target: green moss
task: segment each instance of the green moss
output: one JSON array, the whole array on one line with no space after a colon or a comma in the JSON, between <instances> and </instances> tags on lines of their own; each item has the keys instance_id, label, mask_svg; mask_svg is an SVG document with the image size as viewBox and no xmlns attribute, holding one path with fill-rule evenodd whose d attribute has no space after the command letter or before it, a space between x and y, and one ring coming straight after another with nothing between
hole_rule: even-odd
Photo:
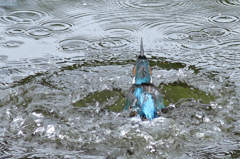
<instances>
[{"instance_id":1,"label":"green moss","mask_svg":"<svg viewBox=\"0 0 240 159\"><path fill-rule=\"evenodd\" d=\"M175 83L167 85L164 85L161 91L164 96L164 102L165 106L167 106L171 103L175 103L181 99L184 98L192 98L195 100L202 100L203 103L206 104L210 103L211 101L215 101L215 97L212 95L200 90L193 87L186 85L188 84L183 83L179 83L175 82Z\"/></svg>"},{"instance_id":2,"label":"green moss","mask_svg":"<svg viewBox=\"0 0 240 159\"><path fill-rule=\"evenodd\" d=\"M209 94L207 96L206 92L200 90L187 85L188 84L182 83L172 83L174 84L164 85L160 91L161 91L164 97L164 102L165 106L167 106L171 103L175 103L179 101L180 99L185 98L192 98L196 100L201 99L204 104L207 104L211 102L211 101L215 101L215 97L214 96ZM73 104L74 106L79 107L86 107L92 105L92 106L96 104L98 102L101 107L105 107L111 111L117 112L121 112L124 108L126 100L126 98L123 93L119 90L114 90L112 91L108 90L104 90L106 91L99 92L95 92L86 96L86 97L79 101Z\"/></svg>"}]
</instances>

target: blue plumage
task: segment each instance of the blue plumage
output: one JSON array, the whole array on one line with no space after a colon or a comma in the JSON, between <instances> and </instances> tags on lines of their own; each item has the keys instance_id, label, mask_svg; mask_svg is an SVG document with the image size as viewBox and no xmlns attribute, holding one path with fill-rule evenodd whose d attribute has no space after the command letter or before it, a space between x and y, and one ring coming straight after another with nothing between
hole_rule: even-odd
<instances>
[{"instance_id":1,"label":"blue plumage","mask_svg":"<svg viewBox=\"0 0 240 159\"><path fill-rule=\"evenodd\" d=\"M134 74L133 81L133 85L129 90L126 101L125 110L132 109L136 110L136 111L140 116L142 119L145 118L151 120L154 118L158 117L157 113L164 107L163 99L157 87L156 87L152 84L151 69L149 65L149 63L144 54L143 45L141 39L140 54L140 55L137 60L133 70L133 76Z\"/></svg>"}]
</instances>

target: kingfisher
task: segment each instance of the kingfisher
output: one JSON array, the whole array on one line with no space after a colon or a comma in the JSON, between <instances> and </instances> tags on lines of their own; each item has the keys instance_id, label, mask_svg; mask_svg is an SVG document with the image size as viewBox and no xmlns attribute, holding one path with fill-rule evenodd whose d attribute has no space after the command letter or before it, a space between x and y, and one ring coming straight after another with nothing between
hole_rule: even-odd
<instances>
[{"instance_id":1,"label":"kingfisher","mask_svg":"<svg viewBox=\"0 0 240 159\"><path fill-rule=\"evenodd\" d=\"M131 109L134 113L130 116L135 116L139 114L142 120L152 120L155 118L159 117L159 113L161 109L165 107L164 104L162 96L157 87L152 84L152 75L151 68L149 64L149 62L144 54L143 43L141 37L140 54L137 59L135 66L133 68L133 79L132 83L133 85L131 86L127 95L125 107L124 109L127 110Z\"/></svg>"}]
</instances>

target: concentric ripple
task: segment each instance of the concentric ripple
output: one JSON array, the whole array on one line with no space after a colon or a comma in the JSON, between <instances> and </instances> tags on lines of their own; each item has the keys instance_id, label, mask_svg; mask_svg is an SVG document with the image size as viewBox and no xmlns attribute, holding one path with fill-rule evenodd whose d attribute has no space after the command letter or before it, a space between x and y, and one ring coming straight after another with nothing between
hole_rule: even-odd
<instances>
[{"instance_id":1,"label":"concentric ripple","mask_svg":"<svg viewBox=\"0 0 240 159\"><path fill-rule=\"evenodd\" d=\"M207 33L200 31L193 31L189 33L189 38L194 41L204 41L209 40L209 37Z\"/></svg>"},{"instance_id":2,"label":"concentric ripple","mask_svg":"<svg viewBox=\"0 0 240 159\"><path fill-rule=\"evenodd\" d=\"M89 44L89 42L85 40L81 39L65 39L67 40L60 41L59 44L59 49L63 51L70 52L75 52L81 50L85 50Z\"/></svg>"},{"instance_id":3,"label":"concentric ripple","mask_svg":"<svg viewBox=\"0 0 240 159\"><path fill-rule=\"evenodd\" d=\"M0 55L0 61L4 61L4 60L8 59L8 56L4 55Z\"/></svg>"},{"instance_id":4,"label":"concentric ripple","mask_svg":"<svg viewBox=\"0 0 240 159\"><path fill-rule=\"evenodd\" d=\"M149 9L154 10L154 8L158 8L159 10L159 8L172 7L172 9L178 8L181 7L185 7L189 5L191 5L191 3L184 1L177 1L173 0L167 1L161 1L155 0L151 1L147 1L139 0L141 1L127 0L129 1L125 1L125 4L132 8L145 9Z\"/></svg>"},{"instance_id":5,"label":"concentric ripple","mask_svg":"<svg viewBox=\"0 0 240 159\"><path fill-rule=\"evenodd\" d=\"M108 38L104 39L91 43L90 47L94 49L104 49L119 48L127 46L130 42L129 41L125 39L115 38Z\"/></svg>"},{"instance_id":6,"label":"concentric ripple","mask_svg":"<svg viewBox=\"0 0 240 159\"><path fill-rule=\"evenodd\" d=\"M238 51L240 46L240 40L230 40L232 41L227 41L221 44L220 45L221 48L228 48L226 49L231 50Z\"/></svg>"},{"instance_id":7,"label":"concentric ripple","mask_svg":"<svg viewBox=\"0 0 240 159\"><path fill-rule=\"evenodd\" d=\"M35 37L46 37L52 35L52 31L50 29L41 27L35 27L37 28L32 28L27 30L27 35Z\"/></svg>"},{"instance_id":8,"label":"concentric ripple","mask_svg":"<svg viewBox=\"0 0 240 159\"><path fill-rule=\"evenodd\" d=\"M47 22L42 24L42 26L48 28L52 31L64 31L70 29L72 26L72 24L63 22L59 22L55 21L57 22Z\"/></svg>"},{"instance_id":9,"label":"concentric ripple","mask_svg":"<svg viewBox=\"0 0 240 159\"><path fill-rule=\"evenodd\" d=\"M240 5L240 1L238 0L216 0L218 1L214 1L214 3L222 5L228 5L235 6L239 6Z\"/></svg>"},{"instance_id":10,"label":"concentric ripple","mask_svg":"<svg viewBox=\"0 0 240 159\"><path fill-rule=\"evenodd\" d=\"M230 23L239 21L239 17L231 15L216 15L218 16L214 16L208 17L208 21L210 22L219 23Z\"/></svg>"},{"instance_id":11,"label":"concentric ripple","mask_svg":"<svg viewBox=\"0 0 240 159\"><path fill-rule=\"evenodd\" d=\"M20 34L24 34L26 30L22 28L10 28L5 31L7 34L17 35Z\"/></svg>"},{"instance_id":12,"label":"concentric ripple","mask_svg":"<svg viewBox=\"0 0 240 159\"><path fill-rule=\"evenodd\" d=\"M25 42L19 41L8 41L4 43L3 46L6 47L10 48L17 47L18 47L24 43Z\"/></svg>"},{"instance_id":13,"label":"concentric ripple","mask_svg":"<svg viewBox=\"0 0 240 159\"><path fill-rule=\"evenodd\" d=\"M188 32L194 29L195 30L197 30L201 28L202 27L198 24L189 20L188 22L182 22L164 21L155 21L148 23L141 24L141 27L146 28L152 29L154 30L163 32L163 34L168 35L174 33L174 34L179 33Z\"/></svg>"},{"instance_id":14,"label":"concentric ripple","mask_svg":"<svg viewBox=\"0 0 240 159\"><path fill-rule=\"evenodd\" d=\"M14 23L27 24L32 23L41 19L45 16L46 16L46 13L44 12L38 11L34 11L28 10L30 11L14 11L5 16L2 16L1 19L6 22Z\"/></svg>"},{"instance_id":15,"label":"concentric ripple","mask_svg":"<svg viewBox=\"0 0 240 159\"><path fill-rule=\"evenodd\" d=\"M166 35L169 39L174 40L181 40L189 38L189 34L183 33L170 33Z\"/></svg>"},{"instance_id":16,"label":"concentric ripple","mask_svg":"<svg viewBox=\"0 0 240 159\"><path fill-rule=\"evenodd\" d=\"M202 30L189 32L189 34L188 32L189 38L184 41L182 45L184 48L191 49L205 49L215 47L217 43L217 41L211 36L206 32L205 33L203 28Z\"/></svg>"},{"instance_id":17,"label":"concentric ripple","mask_svg":"<svg viewBox=\"0 0 240 159\"><path fill-rule=\"evenodd\" d=\"M115 37L122 38L130 37L132 34L132 33L134 30L130 28L106 28L105 31L106 31L110 34L108 35L115 35ZM112 27L114 27L113 25Z\"/></svg>"},{"instance_id":18,"label":"concentric ripple","mask_svg":"<svg viewBox=\"0 0 240 159\"><path fill-rule=\"evenodd\" d=\"M209 27L211 28L206 28L202 29L202 31L210 35L211 36L215 36L213 37L220 36L224 36L229 35L230 31L228 29L216 27Z\"/></svg>"}]
</instances>

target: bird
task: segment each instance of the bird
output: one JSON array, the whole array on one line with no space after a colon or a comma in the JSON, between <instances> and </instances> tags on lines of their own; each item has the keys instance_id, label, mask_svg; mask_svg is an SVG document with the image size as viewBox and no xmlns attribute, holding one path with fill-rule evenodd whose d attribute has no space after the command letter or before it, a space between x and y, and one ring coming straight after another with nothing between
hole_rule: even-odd
<instances>
[{"instance_id":1,"label":"bird","mask_svg":"<svg viewBox=\"0 0 240 159\"><path fill-rule=\"evenodd\" d=\"M165 107L164 104L163 98L157 87L153 84L152 83L152 73L150 65L148 60L144 54L143 43L142 39L141 37L140 51L140 55L139 55L133 68L133 76L132 85L129 90L126 98L126 102L124 110L128 110L130 109L132 110L130 114L130 116L135 116L139 115L143 121L146 120L150 120L150 121L160 116L159 114L161 110L161 109Z\"/></svg>"}]
</instances>

